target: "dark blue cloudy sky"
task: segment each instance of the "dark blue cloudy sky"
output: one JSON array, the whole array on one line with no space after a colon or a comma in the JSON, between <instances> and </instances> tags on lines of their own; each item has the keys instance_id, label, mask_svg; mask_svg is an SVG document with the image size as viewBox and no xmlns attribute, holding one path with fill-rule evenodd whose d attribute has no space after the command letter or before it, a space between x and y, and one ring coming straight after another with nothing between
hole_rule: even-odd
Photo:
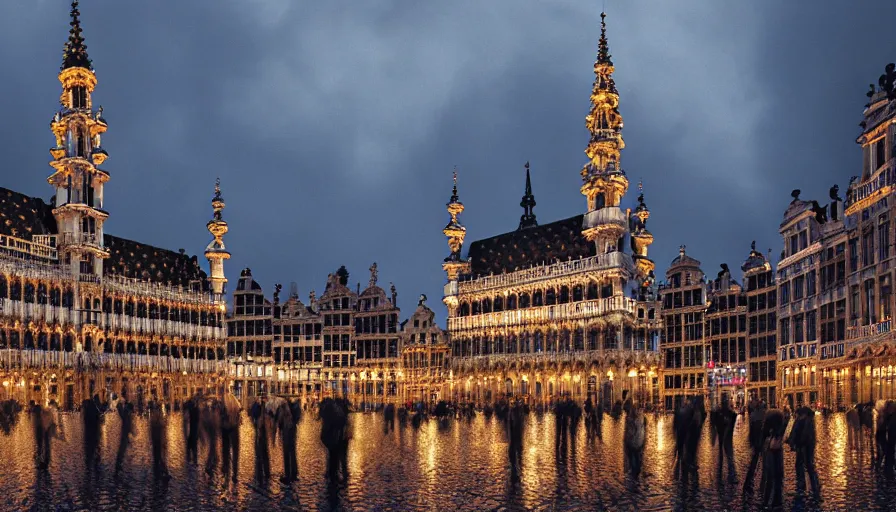
<instances>
[{"instance_id":1,"label":"dark blue cloudy sky","mask_svg":"<svg viewBox=\"0 0 896 512\"><path fill-rule=\"evenodd\" d=\"M146 1L85 0L81 7L84 32L99 80L94 102L103 105L111 128L103 140L112 180L106 187L107 233L200 255L210 237L205 230L214 178L221 177L231 231L225 241L234 254L227 271L232 283L246 265L269 292L274 282L297 282L303 300L312 288L321 293L327 274L346 264L353 282L366 283L371 262L378 262L381 283L395 282L406 315L422 292L437 306L445 278L439 264L449 251L442 233L453 165L458 165L468 242L516 228L526 160L531 161L538 220L545 222L584 212L585 200L578 191L587 135L584 126L598 37L600 1L457 0L452 2L247 0ZM623 166L634 182L626 203L634 203L634 184L643 177L656 242L650 252L662 272L682 243L713 274L722 261L737 269L753 241L777 254L782 246L776 231L792 188L802 188L804 198L826 199L828 187L859 173L860 155L855 139L867 88L896 56L892 27L896 3L888 0L851 2L755 0L751 2L607 0L609 35L625 124ZM58 68L68 28L68 4L62 0L4 0L0 6L2 186L49 199L49 121L59 102Z\"/></svg>"}]
</instances>

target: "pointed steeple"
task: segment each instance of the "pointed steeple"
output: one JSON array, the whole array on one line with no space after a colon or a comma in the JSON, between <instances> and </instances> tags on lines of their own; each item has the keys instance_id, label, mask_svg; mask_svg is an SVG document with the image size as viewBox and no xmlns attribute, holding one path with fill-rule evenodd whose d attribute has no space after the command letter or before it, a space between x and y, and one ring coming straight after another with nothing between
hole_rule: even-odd
<instances>
[{"instance_id":1,"label":"pointed steeple","mask_svg":"<svg viewBox=\"0 0 896 512\"><path fill-rule=\"evenodd\" d=\"M227 223L222 219L222 211L225 206L220 187L220 178L216 178L214 189L215 193L211 203L213 210L213 219L207 223L207 228L213 238L206 248L205 254L210 266L209 282L211 283L212 292L219 295L224 293L224 287L227 281L224 272L224 260L230 259L230 254L223 241L223 237L229 230Z\"/></svg>"},{"instance_id":2,"label":"pointed steeple","mask_svg":"<svg viewBox=\"0 0 896 512\"><path fill-rule=\"evenodd\" d=\"M613 76L615 68L610 55L606 33L605 13L601 13L601 31L598 53L593 68L595 77L591 95L591 107L586 119L586 126L591 134L585 152L589 159L581 171L583 183L581 191L587 198L589 211L599 208L602 204L608 206L618 206L619 200L626 191L629 184L619 163L621 150L625 147L622 135L623 119L618 109L619 103L619 95ZM602 203L597 196L603 196Z\"/></svg>"},{"instance_id":3,"label":"pointed steeple","mask_svg":"<svg viewBox=\"0 0 896 512\"><path fill-rule=\"evenodd\" d=\"M71 17L69 37L64 46L63 60L60 70L78 67L92 70L92 63L87 54L87 48L80 24L78 5L78 0L73 0L71 6Z\"/></svg>"},{"instance_id":4,"label":"pointed steeple","mask_svg":"<svg viewBox=\"0 0 896 512\"><path fill-rule=\"evenodd\" d=\"M606 35L606 22L605 24L606 12L601 12L601 34L599 42L599 49L597 62L602 64L613 65L609 51L608 42Z\"/></svg>"},{"instance_id":5,"label":"pointed steeple","mask_svg":"<svg viewBox=\"0 0 896 512\"><path fill-rule=\"evenodd\" d=\"M455 166L453 177L453 184L452 195L446 208L450 216L449 222L443 230L443 234L448 238L448 244L451 252L442 265L448 276L449 281L456 280L459 274L469 270L469 263L462 258L461 253L466 232L465 228L457 217L464 211L464 205L460 202L457 189L457 171Z\"/></svg>"},{"instance_id":6,"label":"pointed steeple","mask_svg":"<svg viewBox=\"0 0 896 512\"><path fill-rule=\"evenodd\" d=\"M533 209L536 204L534 196L532 193L530 174L530 165L527 161L525 165L526 173L526 177L525 192L520 204L520 206L524 209L524 213L521 217L518 229L520 230L532 227L536 227L538 224Z\"/></svg>"}]
</instances>

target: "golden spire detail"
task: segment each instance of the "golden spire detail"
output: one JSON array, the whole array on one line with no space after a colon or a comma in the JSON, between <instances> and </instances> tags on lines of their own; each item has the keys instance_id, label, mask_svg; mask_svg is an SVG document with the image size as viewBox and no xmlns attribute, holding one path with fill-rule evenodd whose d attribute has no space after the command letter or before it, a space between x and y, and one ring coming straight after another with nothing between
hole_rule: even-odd
<instances>
[{"instance_id":1,"label":"golden spire detail","mask_svg":"<svg viewBox=\"0 0 896 512\"><path fill-rule=\"evenodd\" d=\"M442 265L448 276L448 280L456 280L460 273L469 269L469 263L463 260L461 253L466 233L466 230L457 217L464 211L464 205L459 199L457 187L457 170L455 165L453 173L453 184L452 195L449 202L445 205L450 217L449 222L443 230L443 234L448 238L448 244L451 252Z\"/></svg>"},{"instance_id":2,"label":"golden spire detail","mask_svg":"<svg viewBox=\"0 0 896 512\"><path fill-rule=\"evenodd\" d=\"M593 68L595 76L591 96L591 107L586 119L586 127L589 131L590 137L585 152L589 160L580 172L583 180L582 192L588 199L589 211L602 206L618 206L618 201L628 188L628 182L619 163L621 150L625 147L622 135L623 119L618 109L619 103L619 95L613 78L614 66L610 55L606 33L605 13L601 13L601 33L598 54ZM603 194L612 183L612 193L606 195L604 203L598 203L597 196Z\"/></svg>"}]
</instances>

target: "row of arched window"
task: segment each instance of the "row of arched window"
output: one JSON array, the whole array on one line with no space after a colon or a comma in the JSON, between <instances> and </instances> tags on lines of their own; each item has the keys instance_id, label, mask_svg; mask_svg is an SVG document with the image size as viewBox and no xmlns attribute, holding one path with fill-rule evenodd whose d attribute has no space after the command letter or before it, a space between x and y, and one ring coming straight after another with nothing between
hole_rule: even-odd
<instances>
[{"instance_id":1,"label":"row of arched window","mask_svg":"<svg viewBox=\"0 0 896 512\"><path fill-rule=\"evenodd\" d=\"M124 354L166 356L178 358L203 359L224 359L224 348L214 349L205 347L183 346L174 344L105 338L94 341L91 335L86 335L83 340L82 347L85 352L97 351L110 354ZM0 349L57 351L68 352L74 352L76 340L72 333L64 333L26 330L22 332L16 330L0 329Z\"/></svg>"},{"instance_id":2,"label":"row of arched window","mask_svg":"<svg viewBox=\"0 0 896 512\"><path fill-rule=\"evenodd\" d=\"M505 298L502 293L492 298L486 298L476 301L461 301L459 308L459 316L466 316L549 305L562 304L611 297L613 293L613 287L611 283L599 287L596 283L591 283L586 287L582 285L569 286L565 285L558 288L548 287L544 291L538 290L530 294L526 292L518 294L510 294Z\"/></svg>"},{"instance_id":3,"label":"row of arched window","mask_svg":"<svg viewBox=\"0 0 896 512\"><path fill-rule=\"evenodd\" d=\"M623 348L633 348L637 350L648 350L651 346L645 329L618 328L612 326L603 331L596 328L582 328L571 330L566 329L528 332L517 335L486 337L476 337L452 340L452 356L461 357L507 354L558 353L578 351L613 350Z\"/></svg>"},{"instance_id":4,"label":"row of arched window","mask_svg":"<svg viewBox=\"0 0 896 512\"><path fill-rule=\"evenodd\" d=\"M170 307L164 304L140 301L133 299L124 300L107 296L102 301L98 298L83 298L83 309L106 313L156 320L166 320L204 326L223 327L223 313L215 310L195 310L185 307ZM33 282L14 277L8 279L5 275L0 274L0 297L23 302L71 309L75 306L73 289L66 285L50 285L40 282L35 285Z\"/></svg>"}]
</instances>

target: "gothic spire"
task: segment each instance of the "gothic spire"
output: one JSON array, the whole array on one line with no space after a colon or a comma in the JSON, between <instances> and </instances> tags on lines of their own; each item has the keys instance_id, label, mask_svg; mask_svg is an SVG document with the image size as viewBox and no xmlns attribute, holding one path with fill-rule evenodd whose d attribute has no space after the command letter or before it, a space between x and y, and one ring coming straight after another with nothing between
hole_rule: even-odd
<instances>
[{"instance_id":1,"label":"gothic spire","mask_svg":"<svg viewBox=\"0 0 896 512\"><path fill-rule=\"evenodd\" d=\"M597 61L599 63L607 64L611 66L613 65L609 51L608 42L606 35L606 22L605 24L606 12L601 12L601 34L599 42L599 49Z\"/></svg>"},{"instance_id":2,"label":"gothic spire","mask_svg":"<svg viewBox=\"0 0 896 512\"><path fill-rule=\"evenodd\" d=\"M520 206L524 209L524 213L521 217L518 229L520 230L532 227L536 227L538 224L533 209L536 204L534 196L532 193L530 174L530 165L527 161L525 165L526 173L526 177L525 192L520 204Z\"/></svg>"},{"instance_id":3,"label":"gothic spire","mask_svg":"<svg viewBox=\"0 0 896 512\"><path fill-rule=\"evenodd\" d=\"M71 18L69 36L67 41L64 46L63 60L61 70L77 67L84 68L92 70L92 63L87 54L87 49L80 24L78 5L78 0L73 0L71 6L71 10L70 14Z\"/></svg>"}]
</instances>

